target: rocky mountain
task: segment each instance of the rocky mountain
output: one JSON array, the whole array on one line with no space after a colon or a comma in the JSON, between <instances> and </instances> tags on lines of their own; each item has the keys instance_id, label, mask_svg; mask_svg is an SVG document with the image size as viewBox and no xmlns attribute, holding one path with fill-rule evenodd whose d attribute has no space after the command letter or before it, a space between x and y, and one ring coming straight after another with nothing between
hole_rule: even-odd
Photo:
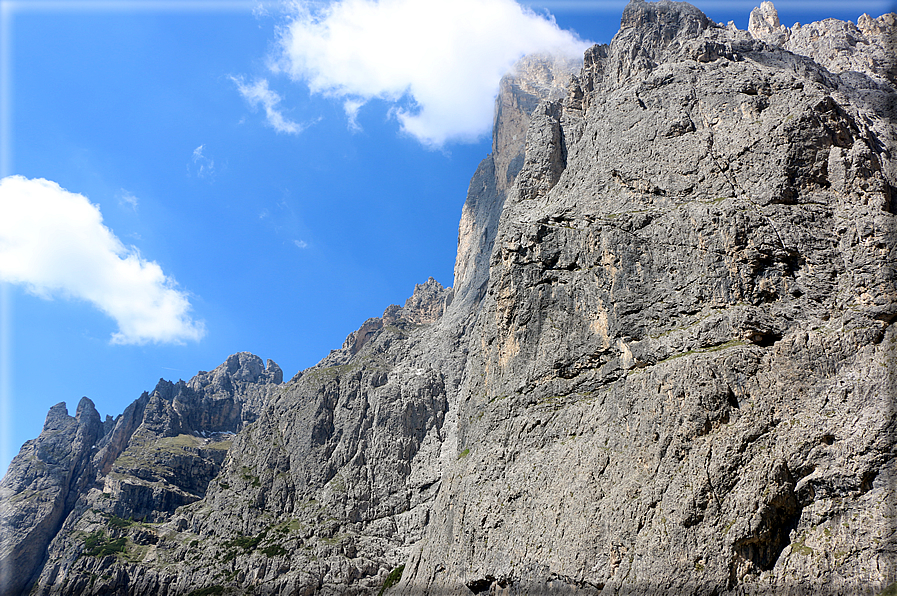
<instances>
[{"instance_id":1,"label":"rocky mountain","mask_svg":"<svg viewBox=\"0 0 897 596\"><path fill-rule=\"evenodd\" d=\"M178 507L202 499L209 483L218 473L236 432L255 419L275 387L283 382L281 369L269 359L267 368L257 356L243 353L234 355L213 371L198 373L189 383L160 380L153 393L145 393L116 418L102 421L93 404L86 396L80 400L74 418L69 416L64 402L51 408L40 436L24 445L0 485L0 539L0 566L3 594L23 593L39 571L49 572L71 563L71 559L60 561L48 547L64 538L85 514L99 515L110 523L123 527L135 518L147 522L167 519Z\"/></svg>"},{"instance_id":2,"label":"rocky mountain","mask_svg":"<svg viewBox=\"0 0 897 596\"><path fill-rule=\"evenodd\" d=\"M547 57L530 57L501 82L491 152L474 174L462 213L453 289L428 279L406 302L370 319L318 364L284 383L278 366L244 353L186 383L161 382L117 418L103 422L86 397L72 419L62 403L51 409L41 436L25 445L1 484L0 564L4 595L415 594L891 594L897 591L897 498L895 494L897 363L897 166L896 14L783 27L768 1L752 12L749 31L714 23L689 3L631 1L611 45L591 47L578 67Z\"/></svg>"}]
</instances>

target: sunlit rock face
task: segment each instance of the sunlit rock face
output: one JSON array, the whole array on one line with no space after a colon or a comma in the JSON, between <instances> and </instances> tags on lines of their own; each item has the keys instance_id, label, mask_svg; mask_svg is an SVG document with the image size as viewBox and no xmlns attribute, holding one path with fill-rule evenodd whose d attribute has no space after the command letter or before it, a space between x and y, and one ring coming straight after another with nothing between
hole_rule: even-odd
<instances>
[{"instance_id":1,"label":"sunlit rock face","mask_svg":"<svg viewBox=\"0 0 897 596\"><path fill-rule=\"evenodd\" d=\"M25 446L3 482L3 528L23 529L0 553L22 570L3 593L72 594L375 594L389 584L388 594L879 594L895 583L895 375L897 147L895 136L894 15L783 27L769 2L756 9L749 31L714 23L691 4L635 1L627 6L612 44L592 47L576 67L544 57L529 58L503 81L497 103L493 151L474 174L462 215L453 289L428 279L406 301L363 323L338 349L285 384L277 365L243 353L185 383L161 383L114 421L101 422L88 400L72 419L57 405L41 437Z\"/></svg>"},{"instance_id":2,"label":"sunlit rock face","mask_svg":"<svg viewBox=\"0 0 897 596\"><path fill-rule=\"evenodd\" d=\"M505 203L491 257L488 287L473 334L476 339L458 399L458 461L442 482L425 535L405 567L400 592L525 594L546 592L671 594L876 593L894 582L894 462L895 278L894 89L887 47L894 40L893 16L861 19L864 29L833 21L798 27L787 41L716 25L687 4L631 2L624 11L621 30L608 48L594 48L564 101L541 103L531 116L523 166Z\"/></svg>"}]
</instances>

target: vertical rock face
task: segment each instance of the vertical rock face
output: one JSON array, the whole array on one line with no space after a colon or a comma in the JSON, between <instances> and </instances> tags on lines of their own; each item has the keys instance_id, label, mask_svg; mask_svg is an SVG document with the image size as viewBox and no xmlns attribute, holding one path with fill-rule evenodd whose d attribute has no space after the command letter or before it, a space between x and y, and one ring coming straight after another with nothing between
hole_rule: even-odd
<instances>
[{"instance_id":1,"label":"vertical rock face","mask_svg":"<svg viewBox=\"0 0 897 596\"><path fill-rule=\"evenodd\" d=\"M57 404L49 411L42 432L38 438L25 444L13 461L0 486L0 577L3 594L18 594L28 586L34 572L46 559L47 547L73 506L76 495L92 482L91 456L95 453L97 440L101 437L103 425L93 403L88 398L81 398L74 418L69 415L64 403Z\"/></svg>"},{"instance_id":2,"label":"vertical rock face","mask_svg":"<svg viewBox=\"0 0 897 596\"><path fill-rule=\"evenodd\" d=\"M631 1L612 44L590 48L577 75L568 78L569 66L542 58L527 61L501 85L492 152L474 174L460 224L454 289L428 279L407 301L364 323L343 345L284 385L278 367L243 353L185 383L161 383L106 425L86 404L72 420L57 405L41 438L26 445L4 481L4 526L18 532L0 554L25 561L13 595L34 576L36 594L373 594L390 584L389 594L679 594L683 595L878 594L897 586L895 508L897 320L897 140L894 125L893 15L782 28L770 3L759 7L749 32L716 25L691 4Z\"/></svg>"},{"instance_id":3,"label":"vertical rock face","mask_svg":"<svg viewBox=\"0 0 897 596\"><path fill-rule=\"evenodd\" d=\"M533 55L521 59L510 73L502 79L496 104L493 132L492 152L496 173L496 187L499 192L505 192L511 187L523 163L524 142L532 114L541 100L559 100L566 95L570 78L580 73L582 63L552 56Z\"/></svg>"},{"instance_id":4,"label":"vertical rock face","mask_svg":"<svg viewBox=\"0 0 897 596\"><path fill-rule=\"evenodd\" d=\"M454 273L454 296L471 308L481 299L489 273L489 259L505 199L524 162L524 144L533 111L542 100L556 100L566 95L568 83L579 67L579 63L547 56L531 56L522 59L509 74L502 79L497 99L493 130L492 154L481 162L471 181L459 226L458 248Z\"/></svg>"},{"instance_id":5,"label":"vertical rock face","mask_svg":"<svg viewBox=\"0 0 897 596\"><path fill-rule=\"evenodd\" d=\"M566 101L539 105L527 135L526 159L504 207L491 258L489 281L472 336L474 342L457 403L459 460L444 476L424 538L405 567L399 593L634 593L657 594L877 593L895 581L894 557L895 317L894 89L883 62L839 74L813 61L819 49L793 47L795 54L731 28L717 27L689 4L633 2L624 11L622 27L607 51L593 51ZM894 39L888 16L876 20L879 39ZM864 53L851 49L829 59L854 64ZM804 26L839 32L838 24Z\"/></svg>"}]
</instances>

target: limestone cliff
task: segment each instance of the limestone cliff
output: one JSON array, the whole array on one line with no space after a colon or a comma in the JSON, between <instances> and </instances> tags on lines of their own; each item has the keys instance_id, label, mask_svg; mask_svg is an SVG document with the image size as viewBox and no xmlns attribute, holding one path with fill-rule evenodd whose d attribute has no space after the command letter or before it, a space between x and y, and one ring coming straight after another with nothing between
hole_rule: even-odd
<instances>
[{"instance_id":1,"label":"limestone cliff","mask_svg":"<svg viewBox=\"0 0 897 596\"><path fill-rule=\"evenodd\" d=\"M20 594L32 580L34 594L378 594L661 594L701 595L893 593L897 586L895 509L897 319L897 132L895 126L894 15L782 27L771 3L757 7L748 32L716 24L691 4L632 0L610 45L590 48L579 70L544 57L528 59L501 84L492 152L473 175L459 230L454 289L427 280L406 302L370 319L318 364L283 383L278 367L244 353L186 383L161 383L113 422L102 423L87 399L73 420L57 405L39 439L25 445L3 482L3 557L17 571L3 594Z\"/></svg>"},{"instance_id":2,"label":"limestone cliff","mask_svg":"<svg viewBox=\"0 0 897 596\"><path fill-rule=\"evenodd\" d=\"M730 27L717 26L691 5L631 2L611 47L593 50L591 64L563 102L540 104L527 135L526 159L504 208L491 257L488 287L472 335L472 349L457 399L459 460L444 476L426 532L406 566L399 593L538 593L555 590L608 594L877 593L894 581L894 499L895 293L894 86L880 51L894 40L893 17L874 19L874 39L850 28L859 41L819 64L817 47L783 49ZM829 21L800 28L837 32L845 25ZM865 70L838 71L860 62Z\"/></svg>"}]
</instances>

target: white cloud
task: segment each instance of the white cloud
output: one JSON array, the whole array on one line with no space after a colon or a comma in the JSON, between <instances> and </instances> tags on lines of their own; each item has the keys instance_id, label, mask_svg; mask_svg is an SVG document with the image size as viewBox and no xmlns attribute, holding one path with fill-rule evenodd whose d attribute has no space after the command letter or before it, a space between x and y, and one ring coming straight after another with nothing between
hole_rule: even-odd
<instances>
[{"instance_id":1,"label":"white cloud","mask_svg":"<svg viewBox=\"0 0 897 596\"><path fill-rule=\"evenodd\" d=\"M307 248L308 244L305 241L301 240L295 240L293 241L296 246L301 249Z\"/></svg>"},{"instance_id":2,"label":"white cloud","mask_svg":"<svg viewBox=\"0 0 897 596\"><path fill-rule=\"evenodd\" d=\"M348 99L343 102L343 107L348 119L348 126L351 131L356 132L362 131L362 129L357 120L359 110L363 106L365 102L357 99Z\"/></svg>"},{"instance_id":3,"label":"white cloud","mask_svg":"<svg viewBox=\"0 0 897 596\"><path fill-rule=\"evenodd\" d=\"M116 321L119 329L111 338L113 344L175 343L201 339L205 333L204 324L190 319L191 306L185 293L177 289L174 280L166 276L157 263L143 259L135 247L127 247L105 226L99 208L82 195L69 192L52 181L11 176L0 181L0 280L23 286L34 294L47 299L57 296L86 300Z\"/></svg>"},{"instance_id":4,"label":"white cloud","mask_svg":"<svg viewBox=\"0 0 897 596\"><path fill-rule=\"evenodd\" d=\"M117 195L119 200L119 204L123 206L127 206L136 212L139 202L138 198L135 195L124 189L121 189L120 193Z\"/></svg>"},{"instance_id":5,"label":"white cloud","mask_svg":"<svg viewBox=\"0 0 897 596\"><path fill-rule=\"evenodd\" d=\"M269 89L267 79L260 79L251 84L246 84L242 78L230 77L237 86L239 92L252 107L262 106L266 113L267 122L278 132L297 134L303 131L307 126L292 121L284 117L277 107L283 99L274 91Z\"/></svg>"},{"instance_id":6,"label":"white cloud","mask_svg":"<svg viewBox=\"0 0 897 596\"><path fill-rule=\"evenodd\" d=\"M511 0L339 0L314 10L307 3L299 2L289 24L283 29L280 41L282 55L272 68L287 72L295 80L305 81L313 92L342 98L351 126L361 104L376 97L397 103L393 112L403 130L429 146L439 146L449 140L470 141L490 131L493 112L493 103L501 76L522 56L536 53L551 54L580 59L589 44L557 26L553 20L537 14Z\"/></svg>"},{"instance_id":7,"label":"white cloud","mask_svg":"<svg viewBox=\"0 0 897 596\"><path fill-rule=\"evenodd\" d=\"M194 149L192 156L192 162L197 176L201 178L212 176L214 172L215 165L213 160L203 154L204 148L204 144Z\"/></svg>"}]
</instances>

